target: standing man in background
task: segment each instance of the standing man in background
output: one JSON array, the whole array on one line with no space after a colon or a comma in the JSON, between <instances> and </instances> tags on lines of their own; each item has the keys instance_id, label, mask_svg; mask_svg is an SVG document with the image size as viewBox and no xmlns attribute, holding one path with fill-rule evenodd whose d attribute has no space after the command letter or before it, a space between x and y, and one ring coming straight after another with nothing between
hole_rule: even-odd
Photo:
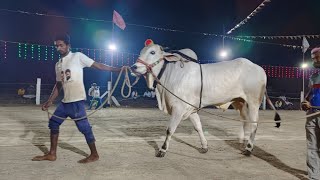
<instances>
[{"instance_id":1,"label":"standing man in background","mask_svg":"<svg viewBox=\"0 0 320 180\"><path fill-rule=\"evenodd\" d=\"M320 115L307 118L305 126L306 131L307 149L307 167L309 179L316 180L320 179ZM320 111L320 73L315 73L310 77L309 84L310 89L306 97L306 101L302 102L302 106L301 106L303 110L307 111L307 114L311 114ZM318 47L311 50L311 57L313 61L313 66L316 68L320 68L320 47Z\"/></svg>"}]
</instances>

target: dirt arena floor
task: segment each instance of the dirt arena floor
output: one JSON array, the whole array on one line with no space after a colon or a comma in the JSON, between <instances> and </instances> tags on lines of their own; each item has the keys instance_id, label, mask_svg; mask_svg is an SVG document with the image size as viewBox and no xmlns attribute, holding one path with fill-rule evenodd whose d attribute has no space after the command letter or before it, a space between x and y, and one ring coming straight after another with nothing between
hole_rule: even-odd
<instances>
[{"instance_id":1,"label":"dirt arena floor","mask_svg":"<svg viewBox=\"0 0 320 180\"><path fill-rule=\"evenodd\" d=\"M254 151L252 157L246 157L240 154L240 145L237 139L240 126L240 123L213 116L204 112L200 112L203 127L209 146L209 151L205 154L201 154L197 151L200 146L199 138L190 121L188 120L181 122L170 144L169 150L164 158L155 158L155 153L164 141L166 127L169 116L155 108L109 108L98 111L90 119L97 142L97 147L100 154L100 160L90 164L80 164L76 162L88 155L89 151L83 136L72 121L67 121L61 126L58 150L58 159L54 162L36 162L30 160L35 156L47 152L49 147L49 131L47 127L48 119L46 113L40 110L39 106L0 106L0 179L6 180L29 179L35 180L42 179L48 179L52 180L63 179L69 180L110 179L188 179L192 180L199 179L231 179L248 180L273 179L280 180L307 179L306 164L306 148L304 124L306 120L299 118L305 116L303 111L279 111L285 123L279 129L275 128L273 123L259 124ZM223 111L209 108L205 110L232 118L239 118L237 111L231 110ZM260 121L272 121L274 115L273 111L260 111ZM54 107L49 110L53 111Z\"/></svg>"}]
</instances>

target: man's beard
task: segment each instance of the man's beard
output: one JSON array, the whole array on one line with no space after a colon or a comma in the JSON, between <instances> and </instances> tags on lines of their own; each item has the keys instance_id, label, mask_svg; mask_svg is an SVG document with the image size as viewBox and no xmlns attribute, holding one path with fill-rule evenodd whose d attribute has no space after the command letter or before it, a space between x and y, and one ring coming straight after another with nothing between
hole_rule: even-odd
<instances>
[{"instance_id":1,"label":"man's beard","mask_svg":"<svg viewBox=\"0 0 320 180\"><path fill-rule=\"evenodd\" d=\"M313 66L316 68L320 68L320 62L313 62Z\"/></svg>"}]
</instances>

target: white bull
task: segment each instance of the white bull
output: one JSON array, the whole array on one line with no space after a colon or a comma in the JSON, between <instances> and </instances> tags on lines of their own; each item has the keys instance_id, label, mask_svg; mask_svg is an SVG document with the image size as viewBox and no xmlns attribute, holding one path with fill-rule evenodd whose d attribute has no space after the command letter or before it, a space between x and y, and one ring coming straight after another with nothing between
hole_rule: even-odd
<instances>
[{"instance_id":1,"label":"white bull","mask_svg":"<svg viewBox=\"0 0 320 180\"><path fill-rule=\"evenodd\" d=\"M148 87L153 89L153 83L156 78L164 67L160 81L161 84L178 97L193 105L192 106L180 100L162 87L158 83L156 87L156 93L159 109L171 115L164 144L157 154L156 157L163 157L168 149L170 140L178 125L181 121L189 118L193 124L200 137L202 147L200 152L205 154L208 150L207 141L203 133L201 122L196 107L199 107L200 102L201 80L201 75L200 64L193 62L186 62L184 58L177 54L173 54L163 51L162 47L153 43L142 49L138 61L131 67L135 75L145 75ZM266 86L267 80L265 72L261 67L244 58L239 58L235 60L211 64L202 64L203 84L201 108L211 105L228 107L230 105L239 110L241 118L249 121L258 122L258 116L259 108L266 90ZM257 127L257 123L243 123L243 130L240 134L240 140L246 140L245 147L243 154L250 155L252 151ZM196 59L196 55L191 49L184 49L183 52ZM165 61L170 62L165 64Z\"/></svg>"}]
</instances>

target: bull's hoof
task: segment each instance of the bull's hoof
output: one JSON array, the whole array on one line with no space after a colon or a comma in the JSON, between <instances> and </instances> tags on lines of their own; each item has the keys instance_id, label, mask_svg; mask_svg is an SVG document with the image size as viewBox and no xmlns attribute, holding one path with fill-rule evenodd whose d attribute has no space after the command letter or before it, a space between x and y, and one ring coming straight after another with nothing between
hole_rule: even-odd
<instances>
[{"instance_id":1,"label":"bull's hoof","mask_svg":"<svg viewBox=\"0 0 320 180\"><path fill-rule=\"evenodd\" d=\"M208 148L200 148L199 151L201 154L207 153L208 152Z\"/></svg>"},{"instance_id":2,"label":"bull's hoof","mask_svg":"<svg viewBox=\"0 0 320 180\"><path fill-rule=\"evenodd\" d=\"M241 154L242 154L248 157L252 155L251 154L252 152L248 150L244 150Z\"/></svg>"},{"instance_id":3,"label":"bull's hoof","mask_svg":"<svg viewBox=\"0 0 320 180\"><path fill-rule=\"evenodd\" d=\"M158 151L157 155L156 153L156 157L160 157L161 158L165 156L166 152L161 151Z\"/></svg>"}]
</instances>

